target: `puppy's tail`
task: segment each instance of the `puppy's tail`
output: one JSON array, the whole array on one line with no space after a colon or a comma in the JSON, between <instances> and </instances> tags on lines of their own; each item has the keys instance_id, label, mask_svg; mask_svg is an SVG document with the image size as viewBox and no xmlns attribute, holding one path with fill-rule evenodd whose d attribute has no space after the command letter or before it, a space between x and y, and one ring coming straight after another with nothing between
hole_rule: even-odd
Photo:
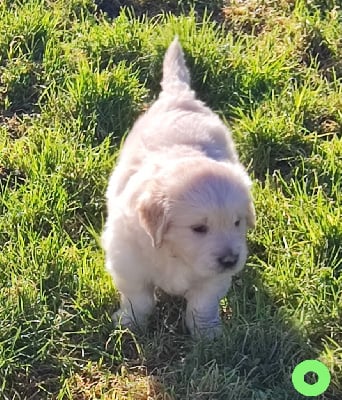
<instances>
[{"instance_id":1,"label":"puppy's tail","mask_svg":"<svg viewBox=\"0 0 342 400\"><path fill-rule=\"evenodd\" d=\"M180 44L177 35L169 47L165 55L163 65L163 78L161 84L163 91L168 93L175 94L185 90L190 90L190 75L185 63L184 55Z\"/></svg>"}]
</instances>

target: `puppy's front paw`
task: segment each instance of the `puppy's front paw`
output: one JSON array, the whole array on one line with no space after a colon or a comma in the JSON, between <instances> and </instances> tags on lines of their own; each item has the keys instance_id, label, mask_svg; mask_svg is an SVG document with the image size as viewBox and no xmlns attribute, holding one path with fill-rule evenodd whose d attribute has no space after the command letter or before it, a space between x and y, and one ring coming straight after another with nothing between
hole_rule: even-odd
<instances>
[{"instance_id":1,"label":"puppy's front paw","mask_svg":"<svg viewBox=\"0 0 342 400\"><path fill-rule=\"evenodd\" d=\"M137 332L142 332L145 330L147 323L147 316L145 315L136 315L132 313L126 312L128 311L120 309L112 315L112 319L116 327L127 328L132 331Z\"/></svg>"},{"instance_id":2,"label":"puppy's front paw","mask_svg":"<svg viewBox=\"0 0 342 400\"><path fill-rule=\"evenodd\" d=\"M132 328L136 325L133 317L123 310L119 309L119 310L114 313L113 312L112 319L116 327L120 327L119 326L127 328Z\"/></svg>"},{"instance_id":3,"label":"puppy's front paw","mask_svg":"<svg viewBox=\"0 0 342 400\"><path fill-rule=\"evenodd\" d=\"M201 327L194 326L191 330L191 335L197 339L204 339L213 340L222 336L223 332L222 328L222 324L215 324L217 325Z\"/></svg>"},{"instance_id":4,"label":"puppy's front paw","mask_svg":"<svg viewBox=\"0 0 342 400\"><path fill-rule=\"evenodd\" d=\"M216 338L222 335L222 324L218 313L218 309L210 310L213 312L198 312L198 310L194 310L189 307L188 306L186 314L186 324L192 336L196 338L203 338L211 340Z\"/></svg>"}]
</instances>

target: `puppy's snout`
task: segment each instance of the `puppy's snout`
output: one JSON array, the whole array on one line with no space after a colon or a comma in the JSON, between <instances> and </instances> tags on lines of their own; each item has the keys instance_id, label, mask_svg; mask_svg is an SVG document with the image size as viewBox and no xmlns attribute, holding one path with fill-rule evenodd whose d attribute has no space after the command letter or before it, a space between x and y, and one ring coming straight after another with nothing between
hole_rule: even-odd
<instances>
[{"instance_id":1,"label":"puppy's snout","mask_svg":"<svg viewBox=\"0 0 342 400\"><path fill-rule=\"evenodd\" d=\"M237 263L239 256L239 254L233 253L231 250L224 255L222 256L217 258L219 265L225 269L228 269L234 267Z\"/></svg>"}]
</instances>

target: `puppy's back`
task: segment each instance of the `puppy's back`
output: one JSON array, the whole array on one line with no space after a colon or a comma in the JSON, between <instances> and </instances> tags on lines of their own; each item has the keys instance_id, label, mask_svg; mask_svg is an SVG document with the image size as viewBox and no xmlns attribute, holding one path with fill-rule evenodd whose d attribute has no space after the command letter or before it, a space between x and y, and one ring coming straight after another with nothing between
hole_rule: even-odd
<instances>
[{"instance_id":1,"label":"puppy's back","mask_svg":"<svg viewBox=\"0 0 342 400\"><path fill-rule=\"evenodd\" d=\"M190 73L185 63L184 54L177 36L170 45L165 55L163 65L163 77L161 82L162 90L157 100L135 123L122 148L118 165L112 176L113 187L112 192L118 195L124 188L132 175L138 172L143 164L151 160L152 155L156 155L161 160L172 156L178 158L187 155L202 155L220 161L229 160L237 163L237 156L230 132L215 113L196 97L190 86Z\"/></svg>"}]
</instances>

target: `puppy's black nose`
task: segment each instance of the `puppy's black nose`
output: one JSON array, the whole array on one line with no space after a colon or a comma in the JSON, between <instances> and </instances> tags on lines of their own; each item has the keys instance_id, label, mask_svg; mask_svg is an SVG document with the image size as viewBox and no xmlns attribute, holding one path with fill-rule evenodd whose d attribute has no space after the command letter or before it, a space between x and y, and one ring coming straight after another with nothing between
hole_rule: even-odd
<instances>
[{"instance_id":1,"label":"puppy's black nose","mask_svg":"<svg viewBox=\"0 0 342 400\"><path fill-rule=\"evenodd\" d=\"M233 268L236 264L238 260L239 256L240 255L230 252L226 254L225 255L218 258L217 259L218 262L220 266L226 269Z\"/></svg>"}]
</instances>

